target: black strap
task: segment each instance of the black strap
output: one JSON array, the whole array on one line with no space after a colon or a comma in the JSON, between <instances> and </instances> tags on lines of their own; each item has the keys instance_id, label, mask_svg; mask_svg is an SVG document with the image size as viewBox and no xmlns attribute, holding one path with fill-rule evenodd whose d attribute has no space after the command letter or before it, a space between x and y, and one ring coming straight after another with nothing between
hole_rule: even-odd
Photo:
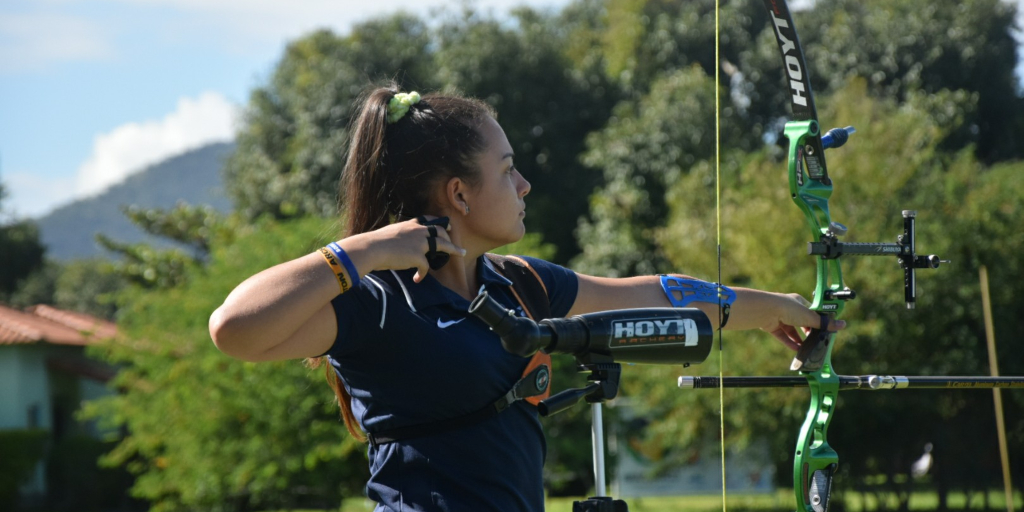
<instances>
[{"instance_id":1,"label":"black strap","mask_svg":"<svg viewBox=\"0 0 1024 512\"><path fill-rule=\"evenodd\" d=\"M550 368L542 364L522 378L503 396L496 401L477 411L457 417L439 421L390 429L375 433L367 433L367 438L373 447L401 440L437 434L469 426L485 420L503 411L516 401L541 394L547 389L550 381ZM544 285L526 262L518 258L491 254L485 255L501 274L512 282L512 287L518 298L531 317L538 321L550 317L550 304Z\"/></svg>"}]
</instances>

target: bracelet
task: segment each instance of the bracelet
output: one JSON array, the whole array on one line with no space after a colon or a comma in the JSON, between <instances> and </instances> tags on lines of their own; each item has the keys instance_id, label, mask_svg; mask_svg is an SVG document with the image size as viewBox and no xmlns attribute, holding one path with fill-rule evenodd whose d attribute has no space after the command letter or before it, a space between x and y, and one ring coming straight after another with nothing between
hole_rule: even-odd
<instances>
[{"instance_id":1,"label":"bracelet","mask_svg":"<svg viewBox=\"0 0 1024 512\"><path fill-rule=\"evenodd\" d=\"M344 267L352 281L352 287L357 287L359 284L361 279L354 264L346 253L337 242L332 242L326 246L340 261Z\"/></svg>"},{"instance_id":2,"label":"bracelet","mask_svg":"<svg viewBox=\"0 0 1024 512\"><path fill-rule=\"evenodd\" d=\"M334 273L340 285L341 293L344 293L353 287L358 285L359 279L358 274L355 273L353 265L345 252L335 242L328 246L320 248L319 251ZM356 277L354 283L350 284L349 279L352 275ZM344 270L342 266L343 262L346 265ZM350 277L346 277L346 269L349 276ZM329 247L333 245L336 247Z\"/></svg>"}]
</instances>

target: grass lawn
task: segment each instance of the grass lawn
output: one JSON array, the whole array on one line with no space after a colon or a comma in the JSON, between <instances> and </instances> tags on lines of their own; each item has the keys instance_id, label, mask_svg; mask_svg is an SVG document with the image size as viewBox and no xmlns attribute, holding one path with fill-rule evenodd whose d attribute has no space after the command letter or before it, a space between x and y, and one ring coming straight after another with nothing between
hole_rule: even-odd
<instances>
[{"instance_id":1,"label":"grass lawn","mask_svg":"<svg viewBox=\"0 0 1024 512\"><path fill-rule=\"evenodd\" d=\"M721 494L671 497L638 497L625 498L630 512L714 512L722 510ZM787 511L791 512L795 509L792 489L781 489L773 494L741 495L728 495L728 510L737 511L782 512ZM984 501L980 493L969 495L959 492L948 494L948 506L950 510L983 510ZM879 509L876 496L844 492L846 512L867 512ZM939 496L933 492L919 492L911 494L910 510L936 510ZM584 497L568 498L549 498L545 507L548 512L571 512L573 502ZM351 499L345 501L340 512L368 512L373 510L373 503L367 500ZM989 490L989 510L1006 510L1003 490ZM1015 495L1015 510L1024 510L1024 499L1019 493ZM894 499L889 502L890 511L896 503Z\"/></svg>"},{"instance_id":2,"label":"grass lawn","mask_svg":"<svg viewBox=\"0 0 1024 512\"><path fill-rule=\"evenodd\" d=\"M720 495L702 496L626 498L630 512L713 512L722 510ZM729 508L735 507L739 510L757 510L761 511L776 510L787 510L788 502L784 502L781 498L788 498L791 491L779 497L759 495L755 496L729 496ZM585 497L571 497L569 498L549 498L546 503L546 512L572 512L572 502L583 499ZM368 500L358 500L352 499L345 502L340 512L368 512L373 510L373 503Z\"/></svg>"}]
</instances>

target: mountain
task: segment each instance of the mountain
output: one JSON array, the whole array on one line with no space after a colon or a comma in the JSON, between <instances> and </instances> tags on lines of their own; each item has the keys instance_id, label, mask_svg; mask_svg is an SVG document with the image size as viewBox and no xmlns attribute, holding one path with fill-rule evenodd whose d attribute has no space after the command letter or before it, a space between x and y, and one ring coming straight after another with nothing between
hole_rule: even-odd
<instances>
[{"instance_id":1,"label":"mountain","mask_svg":"<svg viewBox=\"0 0 1024 512\"><path fill-rule=\"evenodd\" d=\"M102 233L120 242L132 243L145 242L162 247L169 247L169 243L146 234L130 222L121 211L122 206L135 205L144 208L172 208L180 201L195 205L207 204L222 212L230 212L231 204L225 193L222 181L222 167L235 148L234 143L216 143L192 150L148 167L96 196L79 200L59 208L35 221L39 227L41 240L47 248L47 257L62 260L113 256L98 245L95 240L96 233Z\"/></svg>"}]
</instances>

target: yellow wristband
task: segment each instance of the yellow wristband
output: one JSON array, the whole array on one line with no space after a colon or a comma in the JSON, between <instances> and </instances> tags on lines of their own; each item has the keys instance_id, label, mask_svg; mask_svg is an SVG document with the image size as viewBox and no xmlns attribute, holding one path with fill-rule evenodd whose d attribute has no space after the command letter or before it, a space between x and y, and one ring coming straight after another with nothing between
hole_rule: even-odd
<instances>
[{"instance_id":1,"label":"yellow wristband","mask_svg":"<svg viewBox=\"0 0 1024 512\"><path fill-rule=\"evenodd\" d=\"M348 291L351 287L349 280L346 276L345 272L342 267L337 258L332 252L325 247L319 249L322 255L335 274L340 286L341 293Z\"/></svg>"}]
</instances>

